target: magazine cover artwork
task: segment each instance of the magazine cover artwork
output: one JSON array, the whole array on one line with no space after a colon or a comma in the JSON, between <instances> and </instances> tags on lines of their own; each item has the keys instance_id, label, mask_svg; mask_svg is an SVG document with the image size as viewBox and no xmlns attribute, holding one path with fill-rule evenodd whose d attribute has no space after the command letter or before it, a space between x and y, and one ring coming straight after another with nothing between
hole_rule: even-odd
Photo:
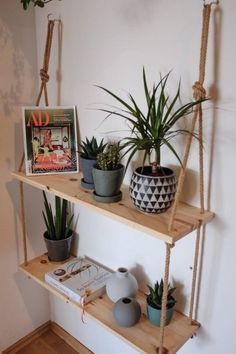
<instances>
[{"instance_id":1,"label":"magazine cover artwork","mask_svg":"<svg viewBox=\"0 0 236 354\"><path fill-rule=\"evenodd\" d=\"M25 157L26 175L33 175L78 172L78 166L76 116L75 107L23 107L23 127L24 135Z\"/></svg>"}]
</instances>

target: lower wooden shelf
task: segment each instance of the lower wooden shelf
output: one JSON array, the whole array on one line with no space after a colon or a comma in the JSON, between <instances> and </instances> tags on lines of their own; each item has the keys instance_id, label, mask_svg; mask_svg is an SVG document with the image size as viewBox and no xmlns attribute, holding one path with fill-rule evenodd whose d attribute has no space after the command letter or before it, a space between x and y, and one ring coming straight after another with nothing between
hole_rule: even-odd
<instances>
[{"instance_id":1,"label":"lower wooden shelf","mask_svg":"<svg viewBox=\"0 0 236 354\"><path fill-rule=\"evenodd\" d=\"M159 328L151 325L147 319L146 312L146 302L144 294L139 292L137 300L138 300L142 308L142 315L138 324L130 328L124 328L117 326L113 318L112 311L113 304L106 295L86 305L84 319L86 322L86 316L90 316L97 321L108 330L126 342L141 353L150 354L156 354L159 343ZM167 350L166 354L174 354L183 346L186 341L194 335L200 326L199 323L190 324L189 318L178 312L175 312L172 322L167 326L165 328L164 346ZM46 254L41 256L37 257L25 264L20 265L20 270L27 274L31 278L47 289L51 292L65 301L72 304L82 311L78 303L72 301L66 296L44 281L44 274L49 271L58 266L61 263L49 262Z\"/></svg>"}]
</instances>

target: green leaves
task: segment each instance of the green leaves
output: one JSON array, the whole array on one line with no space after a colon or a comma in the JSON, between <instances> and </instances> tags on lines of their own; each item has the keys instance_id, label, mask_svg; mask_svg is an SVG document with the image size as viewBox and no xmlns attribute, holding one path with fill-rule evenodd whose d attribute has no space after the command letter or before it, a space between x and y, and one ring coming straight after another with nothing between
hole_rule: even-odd
<instances>
[{"instance_id":1,"label":"green leaves","mask_svg":"<svg viewBox=\"0 0 236 354\"><path fill-rule=\"evenodd\" d=\"M163 293L164 289L164 283L162 278L159 284L158 280L155 284L153 289L151 286L147 285L149 290L149 294L147 296L147 300L148 304L155 308L160 309L161 309ZM176 302L176 301L173 296L173 294L176 289L175 287L171 287L169 283L168 286L167 304L167 308L169 308L173 307Z\"/></svg>"},{"instance_id":2,"label":"green leaves","mask_svg":"<svg viewBox=\"0 0 236 354\"><path fill-rule=\"evenodd\" d=\"M166 145L171 153L173 153L181 164L180 158L174 147L169 141L180 134L189 134L189 131L182 129L174 129L173 126L183 117L191 113L194 107L207 99L201 99L197 101L191 101L183 105L179 104L180 92L180 81L172 100L167 94L166 89L170 74L170 72L160 79L158 83L153 85L152 89L149 89L144 67L142 76L144 95L146 106L146 111L145 115L132 95L128 93L128 100L124 100L109 90L101 86L97 86L118 101L121 107L118 111L104 109L100 110L107 113L106 119L112 115L127 120L129 125L131 136L123 139L124 143L122 147L127 149L124 155L129 154L127 162L126 169L135 153L140 150L145 150L145 156L150 156L153 150L155 154L154 162L159 166L161 165L161 147Z\"/></svg>"},{"instance_id":3,"label":"green leaves","mask_svg":"<svg viewBox=\"0 0 236 354\"><path fill-rule=\"evenodd\" d=\"M68 201L57 196L55 196L55 215L53 215L51 204L49 204L47 199L46 194L43 190L44 203L45 211L42 211L45 223L47 230L48 237L53 240L57 240L64 239L68 237L70 232L73 219L73 214L70 218L68 222L67 220L68 216Z\"/></svg>"},{"instance_id":4,"label":"green leaves","mask_svg":"<svg viewBox=\"0 0 236 354\"><path fill-rule=\"evenodd\" d=\"M47 3L53 1L51 0L21 0L21 2L23 6L24 10L27 10L29 6L31 3L35 6L37 6L43 8Z\"/></svg>"},{"instance_id":5,"label":"green leaves","mask_svg":"<svg viewBox=\"0 0 236 354\"><path fill-rule=\"evenodd\" d=\"M105 171L110 170L108 171L118 169L120 165L120 144L118 143L109 143L107 146L106 150L101 153L100 152L97 156L96 163L96 168L97 168Z\"/></svg>"},{"instance_id":6,"label":"green leaves","mask_svg":"<svg viewBox=\"0 0 236 354\"><path fill-rule=\"evenodd\" d=\"M102 139L99 145L95 137L93 136L90 141L86 136L86 140L81 142L80 147L81 148L81 152L80 153L81 157L88 159L96 159L97 155L103 152L107 144L104 144Z\"/></svg>"}]
</instances>

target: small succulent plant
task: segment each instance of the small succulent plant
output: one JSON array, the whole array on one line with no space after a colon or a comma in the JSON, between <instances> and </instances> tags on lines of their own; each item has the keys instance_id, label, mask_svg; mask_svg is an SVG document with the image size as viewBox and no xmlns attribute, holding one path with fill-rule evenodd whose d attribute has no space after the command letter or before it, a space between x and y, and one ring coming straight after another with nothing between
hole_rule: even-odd
<instances>
[{"instance_id":1,"label":"small succulent plant","mask_svg":"<svg viewBox=\"0 0 236 354\"><path fill-rule=\"evenodd\" d=\"M55 196L55 214L54 216L51 205L48 201L45 192L43 192L45 211L46 212L42 211L45 223L47 230L47 237L52 240L56 240L65 239L70 235L71 226L73 218L73 214L68 221L68 201L57 196Z\"/></svg>"},{"instance_id":2,"label":"small succulent plant","mask_svg":"<svg viewBox=\"0 0 236 354\"><path fill-rule=\"evenodd\" d=\"M162 303L163 292L164 288L164 283L162 278L160 282L160 283L157 281L154 286L154 288L148 285L148 288L150 292L147 296L147 303L152 307L157 309L161 309ZM176 301L174 297L173 298L173 294L176 289L175 287L171 287L169 283L168 286L167 305L167 309L172 307L175 305Z\"/></svg>"},{"instance_id":3,"label":"small succulent plant","mask_svg":"<svg viewBox=\"0 0 236 354\"><path fill-rule=\"evenodd\" d=\"M86 159L96 159L98 154L102 153L104 150L107 144L104 143L102 139L99 145L97 141L97 140L94 136L89 140L86 136L86 140L81 142L80 147L81 149L80 156Z\"/></svg>"},{"instance_id":4,"label":"small succulent plant","mask_svg":"<svg viewBox=\"0 0 236 354\"><path fill-rule=\"evenodd\" d=\"M98 169L105 170L115 170L119 168L120 166L120 144L118 143L109 143L106 148L105 151L97 155L96 166Z\"/></svg>"}]
</instances>

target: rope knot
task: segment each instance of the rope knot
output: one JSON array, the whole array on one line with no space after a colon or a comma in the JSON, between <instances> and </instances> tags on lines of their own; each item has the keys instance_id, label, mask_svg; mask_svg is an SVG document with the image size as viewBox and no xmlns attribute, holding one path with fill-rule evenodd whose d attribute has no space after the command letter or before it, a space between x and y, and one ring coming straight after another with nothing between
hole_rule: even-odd
<instances>
[{"instance_id":1,"label":"rope knot","mask_svg":"<svg viewBox=\"0 0 236 354\"><path fill-rule=\"evenodd\" d=\"M193 87L193 96L195 100L204 99L206 96L206 91L203 86L199 81L196 81L193 86L192 89Z\"/></svg>"},{"instance_id":2,"label":"rope knot","mask_svg":"<svg viewBox=\"0 0 236 354\"><path fill-rule=\"evenodd\" d=\"M49 76L47 72L46 73L45 69L41 69L40 71L40 75L42 82L47 83L49 80Z\"/></svg>"}]
</instances>

